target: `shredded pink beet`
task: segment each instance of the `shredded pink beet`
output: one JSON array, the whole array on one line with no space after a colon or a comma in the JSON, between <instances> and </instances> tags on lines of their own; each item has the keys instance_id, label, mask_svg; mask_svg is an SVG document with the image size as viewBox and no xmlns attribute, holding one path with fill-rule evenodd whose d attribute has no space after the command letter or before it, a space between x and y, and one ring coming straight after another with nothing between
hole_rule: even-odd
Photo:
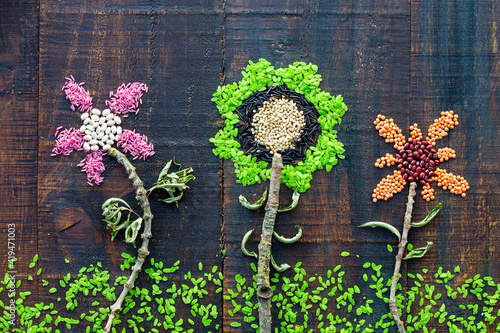
<instances>
[{"instance_id":1,"label":"shredded pink beet","mask_svg":"<svg viewBox=\"0 0 500 333\"><path fill-rule=\"evenodd\" d=\"M87 112L91 111L92 107L92 99L88 91L83 88L84 82L76 83L74 78L75 77L71 76L66 78L66 82L62 89L66 93L66 98L70 100L71 106L70 106L73 111L75 111L75 108L78 107L78 111L82 112L87 111Z\"/></svg>"},{"instance_id":2,"label":"shredded pink beet","mask_svg":"<svg viewBox=\"0 0 500 333\"><path fill-rule=\"evenodd\" d=\"M148 140L147 136L139 134L129 130L124 130L121 135L119 140L117 143L117 147L123 147L123 152L132 154L134 160L140 158L144 160L148 157L155 155L153 143L148 143Z\"/></svg>"},{"instance_id":3,"label":"shredded pink beet","mask_svg":"<svg viewBox=\"0 0 500 333\"><path fill-rule=\"evenodd\" d=\"M105 171L105 167L102 161L103 159L103 151L95 151L87 154L86 158L81 161L77 166L83 167L81 171L87 173L87 183L91 186L95 185L92 183L94 182L96 186L101 184L104 178L100 175Z\"/></svg>"},{"instance_id":4,"label":"shredded pink beet","mask_svg":"<svg viewBox=\"0 0 500 333\"><path fill-rule=\"evenodd\" d=\"M106 105L117 115L122 115L127 118L129 112L135 113L139 113L139 104L143 104L141 98L143 95L143 93L148 91L148 88L145 84L137 82L126 84L122 84L117 90L116 94L111 91L110 94L110 100L106 100Z\"/></svg>"},{"instance_id":5,"label":"shredded pink beet","mask_svg":"<svg viewBox=\"0 0 500 333\"><path fill-rule=\"evenodd\" d=\"M55 134L56 140L55 146L52 152L51 156L64 155L69 155L74 150L79 151L83 150L84 134L78 129L72 128L68 129L64 129L61 131L62 127L58 127Z\"/></svg>"}]
</instances>

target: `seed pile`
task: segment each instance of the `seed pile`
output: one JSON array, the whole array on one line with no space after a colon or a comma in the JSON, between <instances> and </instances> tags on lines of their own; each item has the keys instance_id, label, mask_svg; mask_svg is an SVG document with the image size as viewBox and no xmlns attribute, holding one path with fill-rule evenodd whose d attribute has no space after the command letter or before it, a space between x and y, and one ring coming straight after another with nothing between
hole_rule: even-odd
<instances>
[{"instance_id":1,"label":"seed pile","mask_svg":"<svg viewBox=\"0 0 500 333\"><path fill-rule=\"evenodd\" d=\"M405 137L402 133L402 131L394 122L392 118L388 119L383 115L379 114L374 122L376 128L379 132L379 135L385 138L385 143L394 143L394 148L398 150L402 150L404 145L406 141Z\"/></svg>"},{"instance_id":2,"label":"seed pile","mask_svg":"<svg viewBox=\"0 0 500 333\"><path fill-rule=\"evenodd\" d=\"M399 170L395 170L392 175L388 176L381 181L374 190L374 193L372 194L373 202L377 202L379 200L387 200L393 197L395 193L401 192L406 184L406 182Z\"/></svg>"},{"instance_id":3,"label":"seed pile","mask_svg":"<svg viewBox=\"0 0 500 333\"><path fill-rule=\"evenodd\" d=\"M90 113L86 112L82 113L81 118L83 124L80 128L80 132L85 133L83 147L85 151L95 151L102 150L107 151L118 141L122 132L121 123L121 119L110 111L110 109L106 109L101 112L99 109L93 108Z\"/></svg>"},{"instance_id":4,"label":"seed pile","mask_svg":"<svg viewBox=\"0 0 500 333\"><path fill-rule=\"evenodd\" d=\"M295 142L300 140L299 136L303 132L302 128L306 125L303 112L298 110L295 102L288 100L283 95L281 99L271 98L271 101L264 101L263 105L256 110L254 115L252 124L253 128L250 129L256 141L262 144L268 149L270 154L277 152L283 151L290 148L295 148Z\"/></svg>"},{"instance_id":5,"label":"seed pile","mask_svg":"<svg viewBox=\"0 0 500 333\"><path fill-rule=\"evenodd\" d=\"M450 148L441 148L437 150L437 155L441 163L442 162L447 161L451 158L456 158L456 154L454 150Z\"/></svg>"},{"instance_id":6,"label":"seed pile","mask_svg":"<svg viewBox=\"0 0 500 333\"><path fill-rule=\"evenodd\" d=\"M448 135L448 131L458 125L458 116L452 111L443 111L440 118L435 120L433 124L429 128L428 135L426 140L433 145L435 145L437 140L442 138Z\"/></svg>"},{"instance_id":7,"label":"seed pile","mask_svg":"<svg viewBox=\"0 0 500 333\"><path fill-rule=\"evenodd\" d=\"M386 156L382 157L376 160L375 167L382 168L385 166L391 166L396 164L397 160L394 156L388 153L387 152Z\"/></svg>"},{"instance_id":8,"label":"seed pile","mask_svg":"<svg viewBox=\"0 0 500 333\"><path fill-rule=\"evenodd\" d=\"M410 182L419 182L422 186L432 182L436 165L440 163L437 152L429 142L425 141L421 142L414 138L412 142L407 142L399 152L399 153L395 155L398 160L397 170L400 170L404 179Z\"/></svg>"},{"instance_id":9,"label":"seed pile","mask_svg":"<svg viewBox=\"0 0 500 333\"><path fill-rule=\"evenodd\" d=\"M467 181L463 177L454 175L455 174L449 173L443 169L436 169L436 175L434 179L437 183L438 186L443 188L443 190L448 190L452 193L464 197L466 196L466 192L470 187Z\"/></svg>"},{"instance_id":10,"label":"seed pile","mask_svg":"<svg viewBox=\"0 0 500 333\"><path fill-rule=\"evenodd\" d=\"M288 89L285 84L280 86L271 86L267 90L257 92L245 100L235 111L239 118L239 123L235 126L238 130L238 139L244 152L252 155L263 161L271 161L274 153L279 152L282 156L284 165L294 164L305 159L306 150L311 146L315 146L318 138L321 133L321 127L318 121L319 114L314 105L302 95Z\"/></svg>"},{"instance_id":11,"label":"seed pile","mask_svg":"<svg viewBox=\"0 0 500 333\"><path fill-rule=\"evenodd\" d=\"M410 127L410 134L412 138L420 141L421 139L422 141L423 136L421 131L417 124L416 123L411 126Z\"/></svg>"}]
</instances>

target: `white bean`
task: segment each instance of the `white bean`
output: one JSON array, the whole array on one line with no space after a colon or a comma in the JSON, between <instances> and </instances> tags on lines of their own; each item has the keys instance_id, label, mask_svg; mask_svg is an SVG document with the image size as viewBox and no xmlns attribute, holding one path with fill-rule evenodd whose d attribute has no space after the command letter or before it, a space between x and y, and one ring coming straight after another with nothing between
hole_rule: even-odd
<instances>
[{"instance_id":1,"label":"white bean","mask_svg":"<svg viewBox=\"0 0 500 333\"><path fill-rule=\"evenodd\" d=\"M93 145L89 148L93 151L98 151L99 150L99 146L97 145Z\"/></svg>"},{"instance_id":2,"label":"white bean","mask_svg":"<svg viewBox=\"0 0 500 333\"><path fill-rule=\"evenodd\" d=\"M88 142L84 142L83 147L85 151L90 151L90 147L91 148L89 143Z\"/></svg>"},{"instance_id":3,"label":"white bean","mask_svg":"<svg viewBox=\"0 0 500 333\"><path fill-rule=\"evenodd\" d=\"M81 120L83 121L89 118L89 114L86 112L85 112L81 114Z\"/></svg>"},{"instance_id":4,"label":"white bean","mask_svg":"<svg viewBox=\"0 0 500 333\"><path fill-rule=\"evenodd\" d=\"M91 110L93 111L91 111L93 115L97 115L97 116L101 115L101 111L99 109L95 108L93 109Z\"/></svg>"},{"instance_id":5,"label":"white bean","mask_svg":"<svg viewBox=\"0 0 500 333\"><path fill-rule=\"evenodd\" d=\"M104 109L102 112L102 116L106 117L107 116L111 113L110 109Z\"/></svg>"},{"instance_id":6,"label":"white bean","mask_svg":"<svg viewBox=\"0 0 500 333\"><path fill-rule=\"evenodd\" d=\"M121 118L117 116L114 117L114 122L118 125L122 124L121 123Z\"/></svg>"}]
</instances>

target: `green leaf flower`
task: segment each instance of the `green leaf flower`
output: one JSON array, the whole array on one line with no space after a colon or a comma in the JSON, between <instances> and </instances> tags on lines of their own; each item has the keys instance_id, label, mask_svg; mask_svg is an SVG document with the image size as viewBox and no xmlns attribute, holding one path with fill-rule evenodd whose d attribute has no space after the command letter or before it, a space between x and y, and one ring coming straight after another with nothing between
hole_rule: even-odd
<instances>
[{"instance_id":1,"label":"green leaf flower","mask_svg":"<svg viewBox=\"0 0 500 333\"><path fill-rule=\"evenodd\" d=\"M219 86L212 99L224 119L224 127L210 140L216 147L212 153L223 159L229 159L233 161L238 182L245 186L268 180L271 173L270 166L261 149L255 150L261 154L256 156L244 151L238 135L240 130L252 125L245 122L239 108L251 97L257 95L269 100L265 95L275 87L280 87L298 96L315 109L314 121L318 123L320 128L314 136L305 149L300 149L300 156L287 163L284 158L285 166L282 171L281 182L288 187L302 193L311 187L310 182L314 171L325 168L328 173L338 163L338 159L343 159L344 147L342 143L337 140L337 133L334 129L335 125L339 124L347 109L340 94L335 97L320 89L321 75L317 74L318 66L297 61L287 68L280 68L276 69L264 58L255 63L251 61L242 73L242 78L239 82L223 86ZM278 151L281 155L284 151Z\"/></svg>"}]
</instances>

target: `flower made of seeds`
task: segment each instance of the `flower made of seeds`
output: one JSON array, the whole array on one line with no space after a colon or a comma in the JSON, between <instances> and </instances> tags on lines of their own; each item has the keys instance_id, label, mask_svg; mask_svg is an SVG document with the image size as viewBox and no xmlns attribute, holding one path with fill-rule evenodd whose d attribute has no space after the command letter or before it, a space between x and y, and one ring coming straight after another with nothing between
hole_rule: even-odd
<instances>
[{"instance_id":1,"label":"flower made of seeds","mask_svg":"<svg viewBox=\"0 0 500 333\"><path fill-rule=\"evenodd\" d=\"M455 175L437 167L441 163L456 157L455 151L450 148L435 149L436 141L448 135L448 131L458 125L458 116L452 111L443 111L440 118L434 120L434 124L430 125L425 141L417 123L410 127L411 138L407 142L400 128L394 123L393 119L389 119L379 114L374 123L381 136L386 139L386 143L393 143L398 153L394 155L389 154L376 160L375 166L381 168L388 166L397 165L397 170L382 180L376 187L372 196L374 203L378 200L387 200L403 189L407 182L416 182L423 186L422 196L427 202L434 199L434 189L429 186L433 182L437 182L438 186L457 195L466 196L466 192L470 187L468 183L463 177Z\"/></svg>"},{"instance_id":2,"label":"flower made of seeds","mask_svg":"<svg viewBox=\"0 0 500 333\"><path fill-rule=\"evenodd\" d=\"M268 180L271 173L269 163L276 152L282 156L284 166L281 177L281 182L291 189L303 192L310 188L313 171L324 168L329 172L343 156L344 151L343 144L337 141L337 131L332 129L339 123L347 108L341 95L334 97L320 89L321 76L315 72L319 69L316 65L297 62L287 68L274 68L267 60L261 59L256 64L251 61L242 73L243 78L240 82L218 87L212 98L224 120L224 126L210 141L216 146L213 153L223 159L231 159L235 166L235 172L239 182L245 186Z\"/></svg>"},{"instance_id":3,"label":"flower made of seeds","mask_svg":"<svg viewBox=\"0 0 500 333\"><path fill-rule=\"evenodd\" d=\"M151 157L155 153L153 144L148 142L147 137L130 130L123 130L121 126L122 120L119 116L128 117L128 113L139 113L139 106L142 102L141 98L148 89L145 84L136 82L122 85L118 88L116 93L110 91L110 99L105 103L108 108L101 110L92 107L92 99L88 91L83 88L84 82L78 84L71 75L62 88L71 104L70 108L74 111L78 109L81 114L82 125L78 128L63 129L63 127L58 127L55 134L56 140L51 156L64 155L69 155L73 150L80 151L84 150L88 155L78 164L87 175L87 183L92 186L101 184L103 180L102 174L105 170L103 162L103 157L112 146L122 147L123 152L131 154L134 159Z\"/></svg>"}]
</instances>

